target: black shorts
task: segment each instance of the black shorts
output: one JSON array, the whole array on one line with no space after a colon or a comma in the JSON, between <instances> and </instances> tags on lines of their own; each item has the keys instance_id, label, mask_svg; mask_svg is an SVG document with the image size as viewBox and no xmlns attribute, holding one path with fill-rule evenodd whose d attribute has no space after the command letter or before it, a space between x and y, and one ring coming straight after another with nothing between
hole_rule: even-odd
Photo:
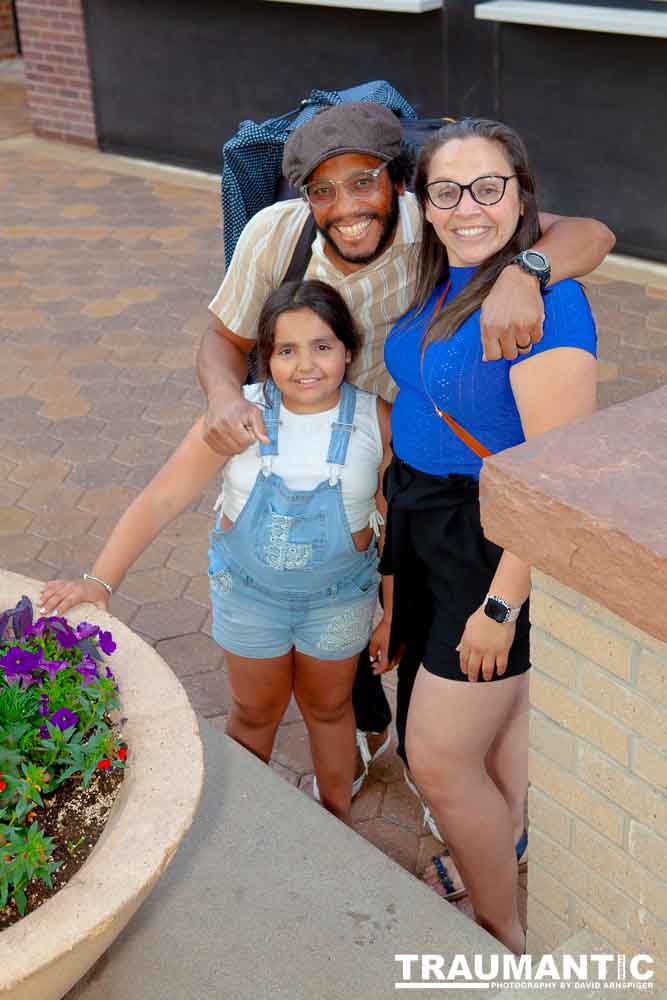
<instances>
[{"instance_id":1,"label":"black shorts","mask_svg":"<svg viewBox=\"0 0 667 1000\"><path fill-rule=\"evenodd\" d=\"M503 550L486 539L481 529L478 484L474 478L458 474L445 477L433 476L415 469L395 458L385 476L385 491L388 503L388 526L381 572L394 575L394 611L392 624L391 655L409 638L413 649L416 640L421 647L423 665L430 673L453 680L468 681L460 669L459 656L456 650L469 617L481 605L490 589ZM492 681L518 675L529 669L529 608L527 600L520 613L506 671L501 677L494 673Z\"/></svg>"}]
</instances>

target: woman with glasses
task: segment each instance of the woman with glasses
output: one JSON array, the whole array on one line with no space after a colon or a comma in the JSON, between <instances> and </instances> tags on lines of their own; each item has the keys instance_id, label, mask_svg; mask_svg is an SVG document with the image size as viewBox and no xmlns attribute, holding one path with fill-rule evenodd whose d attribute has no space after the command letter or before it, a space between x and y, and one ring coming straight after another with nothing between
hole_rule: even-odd
<instances>
[{"instance_id":1,"label":"woman with glasses","mask_svg":"<svg viewBox=\"0 0 667 1000\"><path fill-rule=\"evenodd\" d=\"M468 893L478 922L516 954L525 948L518 908L518 866L525 854L524 810L527 785L530 567L485 539L480 525L478 483L483 455L497 452L592 412L595 404L595 326L581 286L545 271L538 279L544 290L544 337L513 360L484 361L480 344L480 306L500 271L513 263L524 268L526 252L540 235L533 176L522 140L511 128L496 122L468 119L445 127L422 149L414 186L425 222L413 309L392 329L385 346L385 362L399 389L391 419L395 458L387 473L388 529L382 568L385 612L371 645L378 673L388 669L403 639L415 625L415 608L423 608L423 652L410 703L406 750L413 778L428 802L449 850L449 856L435 858L427 879L450 901Z\"/></svg>"}]
</instances>

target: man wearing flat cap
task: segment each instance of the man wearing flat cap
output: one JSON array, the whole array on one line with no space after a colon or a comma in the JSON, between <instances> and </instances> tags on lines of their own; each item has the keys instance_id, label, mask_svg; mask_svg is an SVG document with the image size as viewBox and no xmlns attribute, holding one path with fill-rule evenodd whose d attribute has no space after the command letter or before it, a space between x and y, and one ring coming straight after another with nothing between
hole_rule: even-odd
<instances>
[{"instance_id":1,"label":"man wearing flat cap","mask_svg":"<svg viewBox=\"0 0 667 1000\"><path fill-rule=\"evenodd\" d=\"M415 198L402 195L413 165L401 154L401 121L385 106L367 102L353 102L323 111L293 132L284 149L283 173L304 199L278 202L256 214L248 223L240 239L225 279L209 308L220 321L218 340L234 344L243 354L235 359L234 376L245 373L245 355L253 345L258 315L270 291L281 284L300 235L311 212L318 230L305 277L321 279L340 291L363 334L365 345L350 370L350 379L361 388L391 398L390 380L383 363L384 340L394 321L410 307L413 288L410 275L419 247L420 220ZM223 416L220 423L210 412L211 437L206 441L217 450L233 454L248 446L249 437L238 418ZM200 359L200 376L214 392L220 381L210 371L209 350ZM255 407L250 407L259 418L254 430L261 429L261 416ZM210 335L205 346L219 348ZM237 403L246 409L240 398L236 381Z\"/></svg>"},{"instance_id":2,"label":"man wearing flat cap","mask_svg":"<svg viewBox=\"0 0 667 1000\"><path fill-rule=\"evenodd\" d=\"M247 356L254 344L259 313L270 292L282 284L300 236L311 215L317 230L305 276L329 283L343 296L363 336L363 347L349 369L350 382L391 400L395 388L383 364L384 339L395 321L410 308L414 294L415 266L421 239L421 218L415 197L405 189L412 167L401 152L401 122L387 107L369 102L352 102L324 110L293 132L285 146L282 171L303 199L278 202L258 212L245 227L224 280L209 307L213 317L211 328L203 338L198 357L198 375L208 398L205 441L216 451L228 455L240 453L256 440L267 440L260 410L245 400L240 390L247 373ZM540 340L543 311L540 282L513 264L503 270L481 310L485 358L517 357L517 345ZM604 225L595 221L539 214L543 235L534 248L550 258L552 282L584 275L599 265L613 245L614 237ZM371 674L367 659L361 656L354 696L358 728L369 733L370 750L361 737L364 761L359 778L365 776L368 760L381 751L391 716L378 678Z\"/></svg>"}]
</instances>

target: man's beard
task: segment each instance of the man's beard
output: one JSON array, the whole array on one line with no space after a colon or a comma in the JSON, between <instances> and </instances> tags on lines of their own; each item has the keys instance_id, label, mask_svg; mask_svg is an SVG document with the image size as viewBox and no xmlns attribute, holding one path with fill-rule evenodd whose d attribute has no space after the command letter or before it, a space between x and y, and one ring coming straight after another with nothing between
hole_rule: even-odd
<instances>
[{"instance_id":1,"label":"man's beard","mask_svg":"<svg viewBox=\"0 0 667 1000\"><path fill-rule=\"evenodd\" d=\"M325 241L329 245L339 258L350 264L365 265L377 259L384 251L391 241L398 223L399 215L399 195L394 188L391 206L388 214L384 216L374 213L365 216L380 222L383 226L379 241L374 251L362 256L349 255L342 251L327 231L337 223L329 223L325 229L315 222L317 229Z\"/></svg>"}]
</instances>

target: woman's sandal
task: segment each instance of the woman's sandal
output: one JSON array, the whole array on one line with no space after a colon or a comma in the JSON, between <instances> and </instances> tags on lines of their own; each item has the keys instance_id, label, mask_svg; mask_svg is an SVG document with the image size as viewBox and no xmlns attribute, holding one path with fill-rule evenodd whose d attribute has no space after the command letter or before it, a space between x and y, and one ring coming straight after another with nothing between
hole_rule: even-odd
<instances>
[{"instance_id":1,"label":"woman's sandal","mask_svg":"<svg viewBox=\"0 0 667 1000\"><path fill-rule=\"evenodd\" d=\"M435 855L432 859L433 866L437 874L440 885L444 893L439 893L446 901L454 903L468 895L465 887L457 890L444 861L442 856ZM525 871L527 867L527 860L525 856L528 844L528 833L525 828L515 847L518 864L519 872Z\"/></svg>"},{"instance_id":2,"label":"woman's sandal","mask_svg":"<svg viewBox=\"0 0 667 1000\"><path fill-rule=\"evenodd\" d=\"M519 873L521 873L527 870L528 862L526 855L528 843L528 832L525 828L515 847Z\"/></svg>"},{"instance_id":3,"label":"woman's sandal","mask_svg":"<svg viewBox=\"0 0 667 1000\"><path fill-rule=\"evenodd\" d=\"M455 902L461 899L467 895L467 891L464 887L456 891L456 889L445 864L441 856L436 855L431 859L439 880L440 884L444 890L443 897L448 902Z\"/></svg>"}]
</instances>

